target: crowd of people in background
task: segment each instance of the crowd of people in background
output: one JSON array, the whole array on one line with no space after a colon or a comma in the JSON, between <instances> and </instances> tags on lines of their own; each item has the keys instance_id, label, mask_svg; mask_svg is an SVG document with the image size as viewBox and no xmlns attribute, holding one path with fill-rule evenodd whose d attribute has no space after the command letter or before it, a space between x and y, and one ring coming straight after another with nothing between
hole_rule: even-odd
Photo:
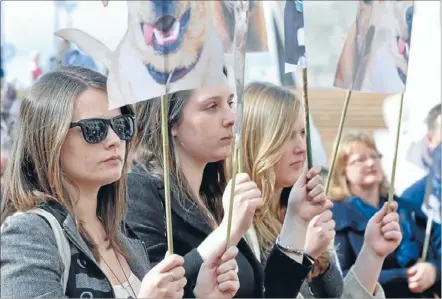
<instances>
[{"instance_id":1,"label":"crowd of people in background","mask_svg":"<svg viewBox=\"0 0 442 299\"><path fill-rule=\"evenodd\" d=\"M441 128L441 104L430 110L426 121L428 132L421 143L410 150L416 164L428 173L395 198L388 208L389 186L381 165L382 157L371 135L360 131L347 132L340 143L335 170L329 174L318 168L307 169L304 105L290 90L269 83L255 82L246 86L243 128L242 172L236 178L230 247L226 242L228 204L231 190L232 130L235 122L234 99L230 86L224 86L177 92L171 96L168 113L171 169L164 169L160 121L160 98L112 110L107 110L106 77L96 71L79 67L61 67L40 77L29 90L24 100L20 100L14 87L2 80L1 115L1 297L133 298L264 298L439 298L441 294L440 158ZM169 255L165 216L164 173L170 173L174 254ZM428 249L423 252L428 219L432 222ZM327 175L331 175L330 193L326 194L323 183ZM61 236L56 234L51 214L62 228ZM60 237L68 246L60 251ZM36 209L48 215L32 213Z\"/></svg>"}]
</instances>

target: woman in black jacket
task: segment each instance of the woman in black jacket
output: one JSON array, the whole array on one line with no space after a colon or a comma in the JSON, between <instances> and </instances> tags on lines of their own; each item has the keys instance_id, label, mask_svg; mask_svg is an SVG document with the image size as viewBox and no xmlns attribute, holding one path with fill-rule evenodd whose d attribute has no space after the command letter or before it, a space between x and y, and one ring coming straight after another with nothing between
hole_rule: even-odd
<instances>
[{"instance_id":1,"label":"woman in black jacket","mask_svg":"<svg viewBox=\"0 0 442 299\"><path fill-rule=\"evenodd\" d=\"M181 91L171 95L168 112L170 147L170 162L172 214L174 251L185 258L184 266L188 283L185 289L184 297L193 297L192 287L195 283L198 271L206 256L215 246L225 246L227 214L230 189L230 183L226 186L224 171L224 160L231 153L232 139L232 129L235 117L232 107L233 96L227 86L213 88L204 88L193 91ZM305 188L294 196L277 243L271 252L264 270L243 237L252 224L254 211L262 204L261 194L255 183L245 174L237 174L231 236L231 245L237 245L239 253L236 259L238 264L240 287L236 297L296 297L303 282L311 269L312 261L303 252L296 254L290 248L297 249L295 234L298 219L292 216L301 203L311 206L312 213L319 214L329 206L325 201L325 194L320 195L317 199L323 205L312 205L306 201ZM128 177L129 203L127 221L147 246L151 261L155 263L162 259L167 250L164 202L163 163L160 123L160 99L153 99L136 105L138 133L136 140L138 147L135 159L137 163ZM313 173L311 183L314 187L318 179Z\"/></svg>"}]
</instances>

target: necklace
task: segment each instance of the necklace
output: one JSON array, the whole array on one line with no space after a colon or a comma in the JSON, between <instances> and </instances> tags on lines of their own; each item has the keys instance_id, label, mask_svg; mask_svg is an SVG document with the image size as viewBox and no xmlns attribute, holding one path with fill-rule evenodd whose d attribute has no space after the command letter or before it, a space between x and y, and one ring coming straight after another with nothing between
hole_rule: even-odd
<instances>
[{"instance_id":1,"label":"necklace","mask_svg":"<svg viewBox=\"0 0 442 299\"><path fill-rule=\"evenodd\" d=\"M102 259L106 265L113 275L117 280L122 288L126 291L129 296L128 299L133 299L132 295L130 293L126 287L120 280L116 274L98 250L98 253L100 257L101 261ZM121 263L119 258L114 249L112 249L115 256L121 269L133 295L137 299L136 294L127 276ZM90 227L89 228L97 235L98 235L95 230ZM101 222L102 222L102 218L98 217Z\"/></svg>"},{"instance_id":2,"label":"necklace","mask_svg":"<svg viewBox=\"0 0 442 299\"><path fill-rule=\"evenodd\" d=\"M132 298L132 296L125 286L120 280L113 270L112 269L107 262L99 252L100 257L104 262L108 268L112 273L119 283L122 288L127 292L129 296L128 299ZM120 267L123 273L132 293L135 298L136 299L136 294L128 278L116 253L113 251Z\"/></svg>"}]
</instances>

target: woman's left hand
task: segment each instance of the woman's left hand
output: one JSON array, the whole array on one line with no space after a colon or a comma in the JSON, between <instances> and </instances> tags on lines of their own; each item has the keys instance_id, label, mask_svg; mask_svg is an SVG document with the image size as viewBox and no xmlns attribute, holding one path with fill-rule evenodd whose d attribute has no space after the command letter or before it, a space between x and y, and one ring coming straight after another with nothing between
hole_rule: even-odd
<instances>
[{"instance_id":1,"label":"woman's left hand","mask_svg":"<svg viewBox=\"0 0 442 299\"><path fill-rule=\"evenodd\" d=\"M233 246L223 252L218 252L215 256L211 257L205 262L201 266L194 291L193 291L196 298L232 298L237 292L239 288L238 267L237 263L235 259L238 253L237 247Z\"/></svg>"},{"instance_id":2,"label":"woman's left hand","mask_svg":"<svg viewBox=\"0 0 442 299\"><path fill-rule=\"evenodd\" d=\"M416 293L421 293L433 286L436 280L436 268L433 264L425 262L418 261L416 264L409 268L407 272L408 276L408 286L411 292Z\"/></svg>"},{"instance_id":3,"label":"woman's left hand","mask_svg":"<svg viewBox=\"0 0 442 299\"><path fill-rule=\"evenodd\" d=\"M333 215L330 210L327 210L322 213L314 217L311 221L308 227L306 235L305 246L305 252L312 256L315 260L324 253L333 241L336 233L334 229L335 227L335 221L332 219Z\"/></svg>"}]
</instances>

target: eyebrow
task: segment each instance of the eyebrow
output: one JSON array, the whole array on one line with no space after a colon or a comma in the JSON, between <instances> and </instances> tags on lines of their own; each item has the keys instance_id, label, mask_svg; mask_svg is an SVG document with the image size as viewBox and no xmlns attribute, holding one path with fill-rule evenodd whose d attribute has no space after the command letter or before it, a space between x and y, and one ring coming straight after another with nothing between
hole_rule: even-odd
<instances>
[{"instance_id":1,"label":"eyebrow","mask_svg":"<svg viewBox=\"0 0 442 299\"><path fill-rule=\"evenodd\" d=\"M224 100L224 97L222 96L215 96L211 97L202 101L201 103L206 103L212 101L220 101ZM228 96L228 100L232 99L234 96L235 95L231 94Z\"/></svg>"}]
</instances>

